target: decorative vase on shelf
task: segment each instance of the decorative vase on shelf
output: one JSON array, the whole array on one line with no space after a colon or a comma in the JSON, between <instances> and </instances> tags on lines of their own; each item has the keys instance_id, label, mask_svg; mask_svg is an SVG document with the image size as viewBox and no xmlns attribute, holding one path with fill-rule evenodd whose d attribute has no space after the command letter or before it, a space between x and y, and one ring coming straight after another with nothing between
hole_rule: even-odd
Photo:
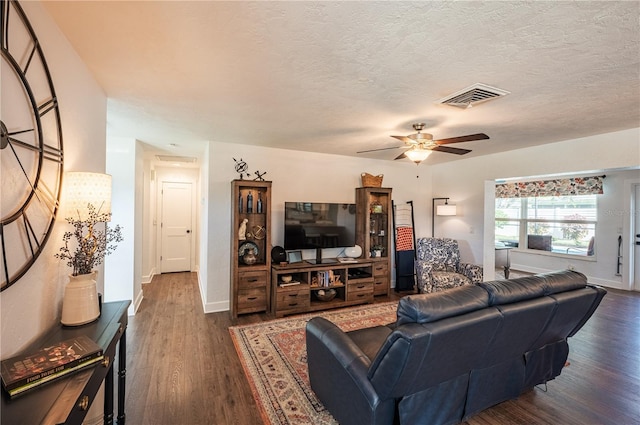
<instances>
[{"instance_id":1,"label":"decorative vase on shelf","mask_svg":"<svg viewBox=\"0 0 640 425\"><path fill-rule=\"evenodd\" d=\"M248 248L245 252L243 256L243 261L246 265L250 265L254 264L257 260L257 258L255 254L255 250L252 248Z\"/></svg>"},{"instance_id":2,"label":"decorative vase on shelf","mask_svg":"<svg viewBox=\"0 0 640 425\"><path fill-rule=\"evenodd\" d=\"M62 315L61 324L68 326L80 326L91 322L97 319L100 315L99 303L96 283L97 271L93 271L92 273L74 276L69 275L69 282L65 288L62 310Z\"/></svg>"}]
</instances>

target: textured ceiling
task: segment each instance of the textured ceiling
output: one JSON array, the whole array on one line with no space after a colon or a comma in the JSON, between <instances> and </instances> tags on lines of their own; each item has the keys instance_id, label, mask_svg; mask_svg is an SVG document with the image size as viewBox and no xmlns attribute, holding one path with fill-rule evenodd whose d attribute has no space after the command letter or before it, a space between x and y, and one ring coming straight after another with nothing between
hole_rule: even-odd
<instances>
[{"instance_id":1,"label":"textured ceiling","mask_svg":"<svg viewBox=\"0 0 640 425\"><path fill-rule=\"evenodd\" d=\"M501 2L296 2L46 1L46 7L108 95L108 126L111 135L131 137L162 148L174 142L184 154L206 141L238 143L354 156L360 150L400 146L390 135L413 134L411 123L426 122L426 130L438 139L483 132L492 140L460 143L454 146L474 150L464 157L480 155L640 126L640 2ZM505 89L512 94L465 110L436 103L439 99L477 82ZM363 157L393 159L401 149L359 155ZM462 157L438 152L425 162L433 164Z\"/></svg>"}]
</instances>

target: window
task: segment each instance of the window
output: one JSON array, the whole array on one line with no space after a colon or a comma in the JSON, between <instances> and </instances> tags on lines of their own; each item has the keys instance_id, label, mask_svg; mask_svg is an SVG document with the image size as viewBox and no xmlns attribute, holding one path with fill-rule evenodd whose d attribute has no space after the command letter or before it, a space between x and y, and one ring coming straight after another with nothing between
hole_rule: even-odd
<instances>
[{"instance_id":1,"label":"window","mask_svg":"<svg viewBox=\"0 0 640 425\"><path fill-rule=\"evenodd\" d=\"M590 195L545 196L514 198L496 198L495 213L495 229L496 241L506 245L528 249L547 251L554 253L584 256L591 256L595 254L594 249L595 233L597 221L597 201L595 193Z\"/></svg>"}]
</instances>

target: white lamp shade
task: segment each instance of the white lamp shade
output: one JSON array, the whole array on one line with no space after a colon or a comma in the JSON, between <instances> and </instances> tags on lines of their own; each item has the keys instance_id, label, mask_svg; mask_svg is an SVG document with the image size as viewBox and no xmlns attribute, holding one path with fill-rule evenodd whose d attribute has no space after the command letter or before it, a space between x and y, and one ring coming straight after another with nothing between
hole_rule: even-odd
<instances>
[{"instance_id":1,"label":"white lamp shade","mask_svg":"<svg viewBox=\"0 0 640 425\"><path fill-rule=\"evenodd\" d=\"M432 152L431 150L423 149L419 148L415 145L414 147L406 151L405 154L410 160L418 164L419 163L425 160Z\"/></svg>"},{"instance_id":2,"label":"white lamp shade","mask_svg":"<svg viewBox=\"0 0 640 425\"><path fill-rule=\"evenodd\" d=\"M89 211L87 207L89 203L94 206L97 214L111 214L111 175L99 173L85 172L66 172L64 179L64 190L63 201L65 217L72 217L83 221L87 220Z\"/></svg>"},{"instance_id":3,"label":"white lamp shade","mask_svg":"<svg viewBox=\"0 0 640 425\"><path fill-rule=\"evenodd\" d=\"M443 205L438 205L436 209L436 214L439 216L455 216L457 212L456 205L453 205L445 204Z\"/></svg>"}]
</instances>

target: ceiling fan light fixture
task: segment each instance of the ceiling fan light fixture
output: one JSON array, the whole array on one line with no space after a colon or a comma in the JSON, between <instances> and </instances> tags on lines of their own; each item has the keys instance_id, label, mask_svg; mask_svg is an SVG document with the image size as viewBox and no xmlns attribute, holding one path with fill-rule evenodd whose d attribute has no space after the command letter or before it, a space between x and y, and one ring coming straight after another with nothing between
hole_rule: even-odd
<instances>
[{"instance_id":1,"label":"ceiling fan light fixture","mask_svg":"<svg viewBox=\"0 0 640 425\"><path fill-rule=\"evenodd\" d=\"M423 149L418 146L415 146L405 152L405 155L412 161L418 164L426 159L432 152L431 150Z\"/></svg>"}]
</instances>

